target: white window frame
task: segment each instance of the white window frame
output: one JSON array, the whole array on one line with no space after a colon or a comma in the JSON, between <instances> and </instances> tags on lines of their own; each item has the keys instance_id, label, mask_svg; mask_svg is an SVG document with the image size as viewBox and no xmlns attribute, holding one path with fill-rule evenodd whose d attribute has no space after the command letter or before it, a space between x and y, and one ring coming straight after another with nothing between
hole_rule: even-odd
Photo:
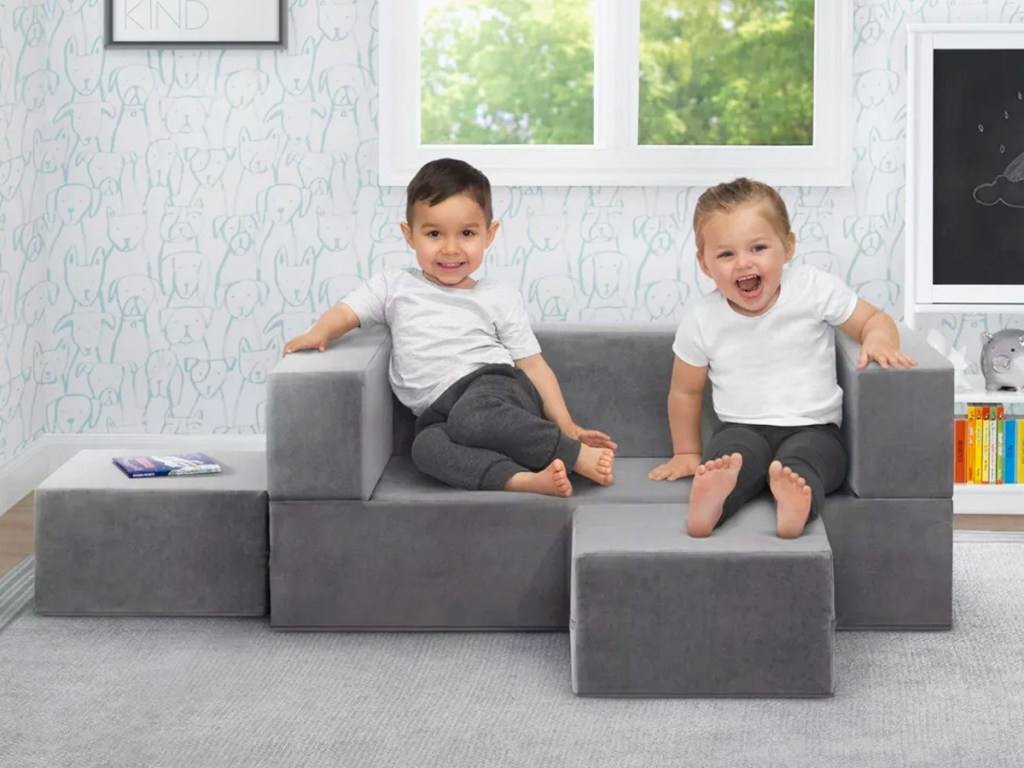
<instances>
[{"instance_id":1,"label":"white window frame","mask_svg":"<svg viewBox=\"0 0 1024 768\"><path fill-rule=\"evenodd\" d=\"M420 21L423 5L416 0L379 0L379 183L384 186L404 186L424 162L453 154L484 170L494 186L704 186L744 174L778 186L849 186L852 182L852 0L817 0L815 6L813 145L803 146L666 146L638 145L640 0L595 0L594 145L524 145L422 144L420 140Z\"/></svg>"}]
</instances>

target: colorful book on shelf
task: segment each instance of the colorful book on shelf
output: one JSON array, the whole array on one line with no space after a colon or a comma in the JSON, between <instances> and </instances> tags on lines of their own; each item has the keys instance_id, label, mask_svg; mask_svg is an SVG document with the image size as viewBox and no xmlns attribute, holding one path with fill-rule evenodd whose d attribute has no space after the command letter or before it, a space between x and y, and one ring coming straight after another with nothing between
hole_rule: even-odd
<instances>
[{"instance_id":1,"label":"colorful book on shelf","mask_svg":"<svg viewBox=\"0 0 1024 768\"><path fill-rule=\"evenodd\" d=\"M975 405L974 410L975 437L974 450L973 483L982 483L982 474L983 464L982 460L983 448L983 424L984 406L980 405Z\"/></svg>"},{"instance_id":2,"label":"colorful book on shelf","mask_svg":"<svg viewBox=\"0 0 1024 768\"><path fill-rule=\"evenodd\" d=\"M974 426L974 439L971 443L971 479L967 482L981 482L981 406L976 406L972 409L971 422Z\"/></svg>"},{"instance_id":3,"label":"colorful book on shelf","mask_svg":"<svg viewBox=\"0 0 1024 768\"><path fill-rule=\"evenodd\" d=\"M1005 438L1005 409L1003 405L999 405L995 408L996 412L994 425L995 429L995 437L994 476L993 481L997 484L1004 484Z\"/></svg>"},{"instance_id":4,"label":"colorful book on shelf","mask_svg":"<svg viewBox=\"0 0 1024 768\"><path fill-rule=\"evenodd\" d=\"M131 478L174 476L220 473L221 469L220 465L204 453L182 453L171 455L114 457L113 462Z\"/></svg>"},{"instance_id":5,"label":"colorful book on shelf","mask_svg":"<svg viewBox=\"0 0 1024 768\"><path fill-rule=\"evenodd\" d=\"M954 420L954 483L965 483L966 426L966 419L958 418Z\"/></svg>"},{"instance_id":6,"label":"colorful book on shelf","mask_svg":"<svg viewBox=\"0 0 1024 768\"><path fill-rule=\"evenodd\" d=\"M1017 475L1016 471L1017 463L1017 431L1018 423L1017 419L1010 418L1005 421L1005 455L1004 482L1007 484L1012 484L1017 482Z\"/></svg>"},{"instance_id":7,"label":"colorful book on shelf","mask_svg":"<svg viewBox=\"0 0 1024 768\"><path fill-rule=\"evenodd\" d=\"M974 406L968 405L965 415L965 482L970 483L974 483L974 471L975 461L974 457L975 449L975 415Z\"/></svg>"},{"instance_id":8,"label":"colorful book on shelf","mask_svg":"<svg viewBox=\"0 0 1024 768\"><path fill-rule=\"evenodd\" d=\"M987 479L988 484L995 484L996 458L996 405L990 405L987 423L988 433L988 451L989 465Z\"/></svg>"},{"instance_id":9,"label":"colorful book on shelf","mask_svg":"<svg viewBox=\"0 0 1024 768\"><path fill-rule=\"evenodd\" d=\"M1024 427L1018 419L1016 430L1016 466L1015 481L1018 483L1024 482Z\"/></svg>"},{"instance_id":10,"label":"colorful book on shelf","mask_svg":"<svg viewBox=\"0 0 1024 768\"><path fill-rule=\"evenodd\" d=\"M981 458L981 470L979 482L983 484L989 484L990 458L990 434L991 408L985 405L982 409L981 429L982 433Z\"/></svg>"},{"instance_id":11,"label":"colorful book on shelf","mask_svg":"<svg viewBox=\"0 0 1024 768\"><path fill-rule=\"evenodd\" d=\"M974 452L974 415L973 406L968 405L965 412L965 482L969 483L973 482Z\"/></svg>"}]
</instances>

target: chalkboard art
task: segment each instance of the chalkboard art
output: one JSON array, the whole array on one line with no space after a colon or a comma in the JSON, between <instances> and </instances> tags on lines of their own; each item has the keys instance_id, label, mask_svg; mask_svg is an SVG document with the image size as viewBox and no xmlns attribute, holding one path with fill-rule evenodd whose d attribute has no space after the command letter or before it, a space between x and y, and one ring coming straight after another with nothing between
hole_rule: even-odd
<instances>
[{"instance_id":1,"label":"chalkboard art","mask_svg":"<svg viewBox=\"0 0 1024 768\"><path fill-rule=\"evenodd\" d=\"M1024 50L990 49L983 50L947 49L934 51L933 248L933 282L937 285L1024 285Z\"/></svg>"},{"instance_id":2,"label":"chalkboard art","mask_svg":"<svg viewBox=\"0 0 1024 768\"><path fill-rule=\"evenodd\" d=\"M105 45L109 47L283 47L285 42L286 0L105 0Z\"/></svg>"}]
</instances>

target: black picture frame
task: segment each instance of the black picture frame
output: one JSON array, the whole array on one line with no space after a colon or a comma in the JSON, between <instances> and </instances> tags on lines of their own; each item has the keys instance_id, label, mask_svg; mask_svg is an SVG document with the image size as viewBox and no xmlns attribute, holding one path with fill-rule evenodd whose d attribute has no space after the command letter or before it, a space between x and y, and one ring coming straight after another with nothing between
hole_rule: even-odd
<instances>
[{"instance_id":1,"label":"black picture frame","mask_svg":"<svg viewBox=\"0 0 1024 768\"><path fill-rule=\"evenodd\" d=\"M266 5L266 11L275 13L277 20L277 37L272 39L236 40L214 40L199 36L194 39L155 36L151 39L117 39L114 28L115 6L122 8L132 7L137 18L147 21L156 13L166 23L175 19L173 12L177 10L179 23L183 14L203 4L204 0L143 0L104 0L104 47L109 48L237 48L282 49L286 47L287 33L287 0L246 0L247 12L260 12L258 5L263 1ZM221 0L205 0L214 4Z\"/></svg>"}]
</instances>

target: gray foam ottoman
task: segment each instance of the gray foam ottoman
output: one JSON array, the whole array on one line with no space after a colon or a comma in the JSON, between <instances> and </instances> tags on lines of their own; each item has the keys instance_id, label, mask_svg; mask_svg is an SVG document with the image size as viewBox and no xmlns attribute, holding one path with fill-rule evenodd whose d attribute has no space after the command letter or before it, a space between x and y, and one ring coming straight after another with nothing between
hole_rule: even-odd
<instances>
[{"instance_id":1,"label":"gray foam ottoman","mask_svg":"<svg viewBox=\"0 0 1024 768\"><path fill-rule=\"evenodd\" d=\"M685 505L597 505L577 507L573 522L570 625L573 689L579 695L648 696L824 696L832 694L832 662L835 615L831 550L821 520L812 521L798 540L780 540L775 533L774 501L761 496L705 539L690 538L684 531Z\"/></svg>"},{"instance_id":2,"label":"gray foam ottoman","mask_svg":"<svg viewBox=\"0 0 1024 768\"><path fill-rule=\"evenodd\" d=\"M268 611L268 510L265 452L217 450L211 454L222 466L223 472L215 475L128 479L111 461L113 456L156 454L160 451L116 450L82 450L42 482L35 492L36 516L35 607L40 614L71 615L185 615L262 616Z\"/></svg>"}]
</instances>

